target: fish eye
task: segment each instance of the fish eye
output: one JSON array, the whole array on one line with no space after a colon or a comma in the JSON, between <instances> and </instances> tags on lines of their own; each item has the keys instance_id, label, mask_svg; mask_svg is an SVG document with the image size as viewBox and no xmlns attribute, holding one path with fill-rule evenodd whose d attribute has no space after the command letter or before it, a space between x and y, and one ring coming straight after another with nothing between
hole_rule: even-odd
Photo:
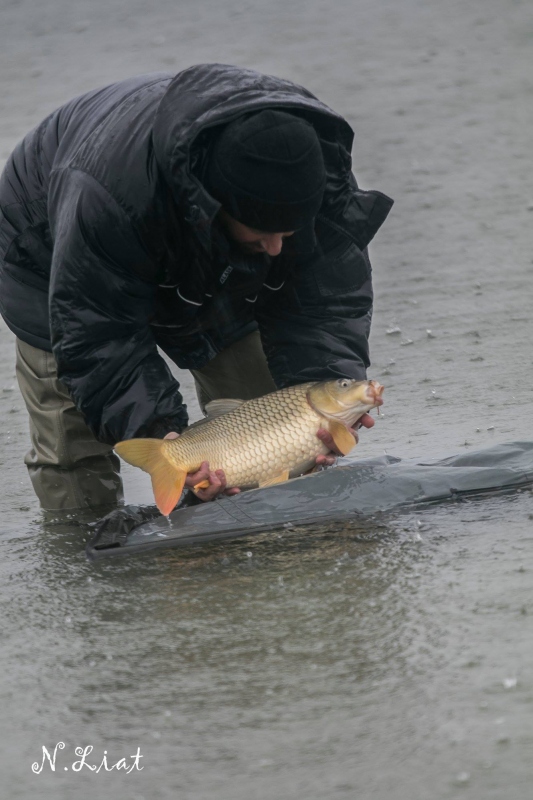
<instances>
[{"instance_id":1,"label":"fish eye","mask_svg":"<svg viewBox=\"0 0 533 800\"><path fill-rule=\"evenodd\" d=\"M338 381L338 385L342 388L347 388L351 385L351 381L348 379L339 379Z\"/></svg>"}]
</instances>

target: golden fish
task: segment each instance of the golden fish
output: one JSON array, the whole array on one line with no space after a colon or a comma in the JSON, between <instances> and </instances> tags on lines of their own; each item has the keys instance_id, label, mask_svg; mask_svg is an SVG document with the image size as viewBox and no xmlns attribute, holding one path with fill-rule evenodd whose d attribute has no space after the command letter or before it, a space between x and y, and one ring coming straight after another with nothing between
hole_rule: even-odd
<instances>
[{"instance_id":1,"label":"golden fish","mask_svg":"<svg viewBox=\"0 0 533 800\"><path fill-rule=\"evenodd\" d=\"M226 400L214 401L207 406L210 414L217 416L192 426L176 439L134 439L118 443L114 449L124 460L150 473L157 506L163 515L168 515L180 498L187 474L198 470L203 461L208 461L211 470L224 469L228 486L246 489L271 485L301 474L313 466L318 455L327 453L328 449L316 435L320 427L329 430L339 451L346 455L357 442L350 427L369 410L382 404L383 386L376 381L356 381L349 378L318 383L307 383L289 387L249 401ZM207 484L203 482L194 488L202 488Z\"/></svg>"}]
</instances>

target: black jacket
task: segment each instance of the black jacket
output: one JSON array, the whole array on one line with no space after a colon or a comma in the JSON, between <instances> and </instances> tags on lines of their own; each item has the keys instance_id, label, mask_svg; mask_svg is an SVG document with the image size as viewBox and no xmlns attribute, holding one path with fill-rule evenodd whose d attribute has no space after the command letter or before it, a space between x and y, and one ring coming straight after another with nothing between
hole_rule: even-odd
<instances>
[{"instance_id":1,"label":"black jacket","mask_svg":"<svg viewBox=\"0 0 533 800\"><path fill-rule=\"evenodd\" d=\"M157 435L186 426L187 416L178 385L157 350L158 345L180 368L199 369L221 349L259 326L270 369L277 386L343 376L362 378L368 365L368 340L372 303L370 266L365 249L391 209L392 201L379 192L359 190L350 169L353 132L347 123L306 90L290 82L232 66L211 64L195 66L176 75L154 74L129 79L78 97L53 113L23 139L9 159L0 180L0 310L10 329L26 343L55 353L59 374L98 440L111 443L138 435ZM312 122L322 143L328 177L324 201L310 241L304 232L288 239L281 256L244 256L230 246L214 218L220 206L202 187L202 175L215 129L240 115L268 107L283 108Z\"/></svg>"}]
</instances>

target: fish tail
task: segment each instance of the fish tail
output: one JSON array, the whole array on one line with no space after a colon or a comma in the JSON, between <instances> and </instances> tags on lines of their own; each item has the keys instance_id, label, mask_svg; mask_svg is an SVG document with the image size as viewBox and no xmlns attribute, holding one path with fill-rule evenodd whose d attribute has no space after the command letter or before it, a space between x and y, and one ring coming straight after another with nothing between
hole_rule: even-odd
<instances>
[{"instance_id":1,"label":"fish tail","mask_svg":"<svg viewBox=\"0 0 533 800\"><path fill-rule=\"evenodd\" d=\"M150 474L156 505L163 515L167 517L176 505L182 493L186 478L187 470L174 465L166 456L164 450L164 440L145 438L143 439L133 439L117 443L114 448L118 455L131 465L138 467Z\"/></svg>"}]
</instances>

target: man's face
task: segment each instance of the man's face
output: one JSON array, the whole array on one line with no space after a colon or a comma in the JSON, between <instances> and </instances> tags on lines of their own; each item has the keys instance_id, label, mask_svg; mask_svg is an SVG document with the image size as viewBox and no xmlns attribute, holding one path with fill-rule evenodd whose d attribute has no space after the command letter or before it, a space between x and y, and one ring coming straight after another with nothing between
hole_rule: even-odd
<instances>
[{"instance_id":1,"label":"man's face","mask_svg":"<svg viewBox=\"0 0 533 800\"><path fill-rule=\"evenodd\" d=\"M276 233L262 232L248 227L234 219L222 209L219 212L220 219L230 239L237 243L240 249L246 253L257 254L267 253L270 256L276 256L280 254L283 246L284 239L293 235L294 231Z\"/></svg>"}]
</instances>

